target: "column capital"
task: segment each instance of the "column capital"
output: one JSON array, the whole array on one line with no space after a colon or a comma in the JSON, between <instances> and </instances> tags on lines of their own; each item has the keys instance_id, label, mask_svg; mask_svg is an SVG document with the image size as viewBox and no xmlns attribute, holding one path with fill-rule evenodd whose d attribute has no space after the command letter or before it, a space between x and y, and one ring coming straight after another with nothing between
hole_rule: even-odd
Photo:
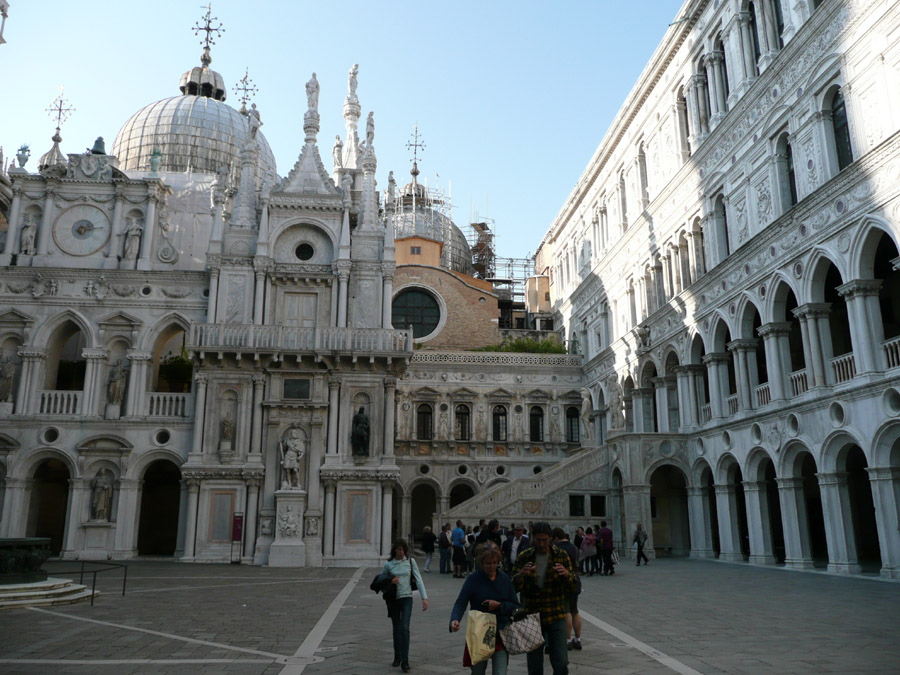
<instances>
[{"instance_id":1,"label":"column capital","mask_svg":"<svg viewBox=\"0 0 900 675\"><path fill-rule=\"evenodd\" d=\"M201 372L194 373L194 380L201 388L205 388L208 384L209 380L209 375Z\"/></svg>"},{"instance_id":2,"label":"column capital","mask_svg":"<svg viewBox=\"0 0 900 675\"><path fill-rule=\"evenodd\" d=\"M24 360L29 360L33 361L45 359L47 354L44 350L29 348L20 348L16 353Z\"/></svg>"},{"instance_id":3,"label":"column capital","mask_svg":"<svg viewBox=\"0 0 900 675\"><path fill-rule=\"evenodd\" d=\"M696 497L698 496L702 497L704 493L704 487L700 486L690 486L686 488L688 496L692 496Z\"/></svg>"},{"instance_id":4,"label":"column capital","mask_svg":"<svg viewBox=\"0 0 900 675\"><path fill-rule=\"evenodd\" d=\"M889 481L900 480L900 467L893 466L889 467L870 467L866 469L868 473L870 481Z\"/></svg>"},{"instance_id":5,"label":"column capital","mask_svg":"<svg viewBox=\"0 0 900 675\"><path fill-rule=\"evenodd\" d=\"M765 491L766 487L766 481L743 481L742 485L746 493L747 492L756 492Z\"/></svg>"},{"instance_id":6,"label":"column capital","mask_svg":"<svg viewBox=\"0 0 900 675\"><path fill-rule=\"evenodd\" d=\"M831 473L817 473L816 476L820 486L832 486L846 485L848 477L848 472L833 472Z\"/></svg>"},{"instance_id":7,"label":"column capital","mask_svg":"<svg viewBox=\"0 0 900 675\"><path fill-rule=\"evenodd\" d=\"M796 318L828 318L830 311L831 303L826 303L808 303L801 305L791 311Z\"/></svg>"},{"instance_id":8,"label":"column capital","mask_svg":"<svg viewBox=\"0 0 900 675\"><path fill-rule=\"evenodd\" d=\"M769 336L789 336L792 324L789 322L771 322L762 325L757 329L757 333L762 337L765 338Z\"/></svg>"},{"instance_id":9,"label":"column capital","mask_svg":"<svg viewBox=\"0 0 900 675\"><path fill-rule=\"evenodd\" d=\"M82 350L82 356L87 360L92 360L99 361L108 359L109 355L109 350L102 348L91 348L87 347Z\"/></svg>"},{"instance_id":10,"label":"column capital","mask_svg":"<svg viewBox=\"0 0 900 675\"><path fill-rule=\"evenodd\" d=\"M858 296L877 296L882 285L882 280L872 279L874 280L867 280L857 279L848 282L837 287L836 289L841 296L848 299Z\"/></svg>"},{"instance_id":11,"label":"column capital","mask_svg":"<svg viewBox=\"0 0 900 675\"><path fill-rule=\"evenodd\" d=\"M386 390L395 389L399 380L395 377L386 377L384 381L384 385Z\"/></svg>"},{"instance_id":12,"label":"column capital","mask_svg":"<svg viewBox=\"0 0 900 675\"><path fill-rule=\"evenodd\" d=\"M711 353L704 355L701 359L705 365L720 363L727 363L731 356L728 352L712 352Z\"/></svg>"},{"instance_id":13,"label":"column capital","mask_svg":"<svg viewBox=\"0 0 900 675\"><path fill-rule=\"evenodd\" d=\"M734 494L736 485L732 483L727 484L715 484L714 489L716 494L727 495Z\"/></svg>"},{"instance_id":14,"label":"column capital","mask_svg":"<svg viewBox=\"0 0 900 675\"><path fill-rule=\"evenodd\" d=\"M793 476L791 477L777 477L776 481L780 489L802 489L803 485L803 478Z\"/></svg>"},{"instance_id":15,"label":"column capital","mask_svg":"<svg viewBox=\"0 0 900 675\"><path fill-rule=\"evenodd\" d=\"M744 352L755 351L759 345L759 340L755 338L740 338L742 339L733 340L726 345L729 351L734 352Z\"/></svg>"},{"instance_id":16,"label":"column capital","mask_svg":"<svg viewBox=\"0 0 900 675\"><path fill-rule=\"evenodd\" d=\"M255 388L259 389L263 387L265 383L266 379L266 375L263 373L254 373L251 378Z\"/></svg>"},{"instance_id":17,"label":"column capital","mask_svg":"<svg viewBox=\"0 0 900 675\"><path fill-rule=\"evenodd\" d=\"M150 361L152 358L152 353L148 351L130 350L126 352L126 358L131 361L134 362Z\"/></svg>"},{"instance_id":18,"label":"column capital","mask_svg":"<svg viewBox=\"0 0 900 675\"><path fill-rule=\"evenodd\" d=\"M337 391L340 387L341 384L340 379L332 375L330 375L328 383L329 391L332 392Z\"/></svg>"}]
</instances>

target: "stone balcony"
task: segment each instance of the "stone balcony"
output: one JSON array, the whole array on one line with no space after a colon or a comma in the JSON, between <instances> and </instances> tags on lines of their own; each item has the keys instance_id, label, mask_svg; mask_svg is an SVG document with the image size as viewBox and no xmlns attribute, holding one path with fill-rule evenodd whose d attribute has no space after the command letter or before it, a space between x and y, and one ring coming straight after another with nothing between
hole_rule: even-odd
<instances>
[{"instance_id":1,"label":"stone balcony","mask_svg":"<svg viewBox=\"0 0 900 675\"><path fill-rule=\"evenodd\" d=\"M279 357L283 354L312 354L316 355L338 353L354 356L405 358L411 357L413 352L413 338L410 330L343 327L315 328L304 328L276 325L224 324L192 324L187 349L203 358L209 353L259 356L264 355Z\"/></svg>"}]
</instances>

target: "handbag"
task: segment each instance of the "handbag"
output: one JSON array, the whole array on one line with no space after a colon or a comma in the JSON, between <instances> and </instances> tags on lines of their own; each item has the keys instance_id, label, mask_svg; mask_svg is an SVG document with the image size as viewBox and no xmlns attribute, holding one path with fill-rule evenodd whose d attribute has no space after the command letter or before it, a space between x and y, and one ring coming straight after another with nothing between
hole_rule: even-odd
<instances>
[{"instance_id":1,"label":"handbag","mask_svg":"<svg viewBox=\"0 0 900 675\"><path fill-rule=\"evenodd\" d=\"M544 644L544 640L540 620L540 613L527 614L524 610L516 610L509 625L499 632L506 650L511 656L529 652L539 648Z\"/></svg>"},{"instance_id":2,"label":"handbag","mask_svg":"<svg viewBox=\"0 0 900 675\"><path fill-rule=\"evenodd\" d=\"M414 563L414 559L410 558L410 585L412 591L418 591L419 589L412 572L412 568Z\"/></svg>"},{"instance_id":3,"label":"handbag","mask_svg":"<svg viewBox=\"0 0 900 675\"><path fill-rule=\"evenodd\" d=\"M497 617L493 614L471 609L468 614L466 632L466 643L472 665L485 661L493 656L496 648L497 626Z\"/></svg>"}]
</instances>

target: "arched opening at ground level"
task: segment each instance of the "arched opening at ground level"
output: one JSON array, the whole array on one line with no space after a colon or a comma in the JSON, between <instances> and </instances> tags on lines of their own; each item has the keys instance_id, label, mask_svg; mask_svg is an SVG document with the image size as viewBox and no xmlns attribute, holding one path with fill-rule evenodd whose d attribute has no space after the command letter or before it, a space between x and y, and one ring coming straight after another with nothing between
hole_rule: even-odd
<instances>
[{"instance_id":1,"label":"arched opening at ground level","mask_svg":"<svg viewBox=\"0 0 900 675\"><path fill-rule=\"evenodd\" d=\"M172 556L176 550L179 516L181 471L175 464L168 460L157 460L150 464L144 474L142 489L138 534L138 555Z\"/></svg>"},{"instance_id":2,"label":"arched opening at ground level","mask_svg":"<svg viewBox=\"0 0 900 675\"><path fill-rule=\"evenodd\" d=\"M703 471L701 478L704 502L709 514L709 523L712 548L717 559L721 552L717 504L714 479L711 469L707 467Z\"/></svg>"},{"instance_id":3,"label":"arched opening at ground level","mask_svg":"<svg viewBox=\"0 0 900 675\"><path fill-rule=\"evenodd\" d=\"M863 451L858 446L854 445L846 450L845 467L847 478L847 486L852 522L853 535L855 542L858 562L864 572L878 572L882 565L882 560L880 548L873 495L867 470L868 465Z\"/></svg>"},{"instance_id":4,"label":"arched opening at ground level","mask_svg":"<svg viewBox=\"0 0 900 675\"><path fill-rule=\"evenodd\" d=\"M425 484L420 484L413 488L411 495L411 531L416 540L420 542L425 526L433 527L433 519L437 509L437 498L435 490L431 485Z\"/></svg>"},{"instance_id":5,"label":"arched opening at ground level","mask_svg":"<svg viewBox=\"0 0 900 675\"><path fill-rule=\"evenodd\" d=\"M813 563L817 567L827 567L828 561L828 552L824 514L820 490L816 474L817 470L815 460L809 452L803 454L801 462L801 471L803 499L807 524L807 532L809 549Z\"/></svg>"},{"instance_id":6,"label":"arched opening at ground level","mask_svg":"<svg viewBox=\"0 0 900 675\"><path fill-rule=\"evenodd\" d=\"M449 500L449 506L451 509L474 496L474 489L469 485L465 483L459 483L451 489Z\"/></svg>"},{"instance_id":7,"label":"arched opening at ground level","mask_svg":"<svg viewBox=\"0 0 900 675\"><path fill-rule=\"evenodd\" d=\"M26 531L29 536L50 538L52 555L58 555L63 549L65 535L68 504L70 473L65 463L58 459L51 458L42 462L35 471L32 482L28 523Z\"/></svg>"},{"instance_id":8,"label":"arched opening at ground level","mask_svg":"<svg viewBox=\"0 0 900 675\"><path fill-rule=\"evenodd\" d=\"M786 557L786 552L782 514L774 464L771 459L767 459L762 462L760 469L765 486L765 504L768 517L767 521L773 554L778 564L784 564Z\"/></svg>"},{"instance_id":9,"label":"arched opening at ground level","mask_svg":"<svg viewBox=\"0 0 900 675\"><path fill-rule=\"evenodd\" d=\"M671 557L689 556L691 547L690 539L686 477L680 469L671 465L661 465L650 476L650 505L652 526L653 544L657 557Z\"/></svg>"}]
</instances>

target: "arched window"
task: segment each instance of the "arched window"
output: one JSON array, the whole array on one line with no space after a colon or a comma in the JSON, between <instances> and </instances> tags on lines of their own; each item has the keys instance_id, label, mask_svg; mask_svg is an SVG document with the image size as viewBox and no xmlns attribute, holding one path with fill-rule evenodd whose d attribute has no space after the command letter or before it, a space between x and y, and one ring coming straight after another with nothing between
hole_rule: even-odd
<instances>
[{"instance_id":1,"label":"arched window","mask_svg":"<svg viewBox=\"0 0 900 675\"><path fill-rule=\"evenodd\" d=\"M730 253L729 236L726 210L723 195L719 195L716 199L714 209L715 235L715 242L718 255L717 263L724 261Z\"/></svg>"},{"instance_id":2,"label":"arched window","mask_svg":"<svg viewBox=\"0 0 900 675\"><path fill-rule=\"evenodd\" d=\"M783 133L776 143L776 172L783 213L796 204L798 199L792 147L788 133Z\"/></svg>"},{"instance_id":3,"label":"arched window","mask_svg":"<svg viewBox=\"0 0 900 675\"><path fill-rule=\"evenodd\" d=\"M831 98L830 113L831 132L830 139L833 149L837 172L841 171L853 162L853 157L848 119L844 97L841 89L836 89Z\"/></svg>"},{"instance_id":4,"label":"arched window","mask_svg":"<svg viewBox=\"0 0 900 675\"><path fill-rule=\"evenodd\" d=\"M646 209L649 204L649 198L648 175L646 160L646 156L643 141L638 148L638 163L640 186L640 196L642 209Z\"/></svg>"},{"instance_id":5,"label":"arched window","mask_svg":"<svg viewBox=\"0 0 900 675\"><path fill-rule=\"evenodd\" d=\"M416 424L416 436L417 440L427 441L433 439L433 410L430 404L421 404L417 407Z\"/></svg>"},{"instance_id":6,"label":"arched window","mask_svg":"<svg viewBox=\"0 0 900 675\"><path fill-rule=\"evenodd\" d=\"M83 390L86 371L86 361L83 355L83 351L87 345L85 334L81 330L73 321L67 321L56 329L48 341L46 349L47 353L44 388L48 390L71 391Z\"/></svg>"},{"instance_id":7,"label":"arched window","mask_svg":"<svg viewBox=\"0 0 900 675\"><path fill-rule=\"evenodd\" d=\"M502 405L497 405L493 407L492 418L492 438L495 442L507 440L507 408Z\"/></svg>"},{"instance_id":8,"label":"arched window","mask_svg":"<svg viewBox=\"0 0 900 675\"><path fill-rule=\"evenodd\" d=\"M578 408L570 405L566 410L566 441L570 443L575 443L580 442L580 412Z\"/></svg>"},{"instance_id":9,"label":"arched window","mask_svg":"<svg viewBox=\"0 0 900 675\"><path fill-rule=\"evenodd\" d=\"M462 404L456 406L455 411L455 440L466 441L470 440L470 411L469 406Z\"/></svg>"},{"instance_id":10,"label":"arched window","mask_svg":"<svg viewBox=\"0 0 900 675\"><path fill-rule=\"evenodd\" d=\"M543 409L539 406L534 406L530 409L529 420L529 440L532 442L543 442L544 430L544 416Z\"/></svg>"}]
</instances>

